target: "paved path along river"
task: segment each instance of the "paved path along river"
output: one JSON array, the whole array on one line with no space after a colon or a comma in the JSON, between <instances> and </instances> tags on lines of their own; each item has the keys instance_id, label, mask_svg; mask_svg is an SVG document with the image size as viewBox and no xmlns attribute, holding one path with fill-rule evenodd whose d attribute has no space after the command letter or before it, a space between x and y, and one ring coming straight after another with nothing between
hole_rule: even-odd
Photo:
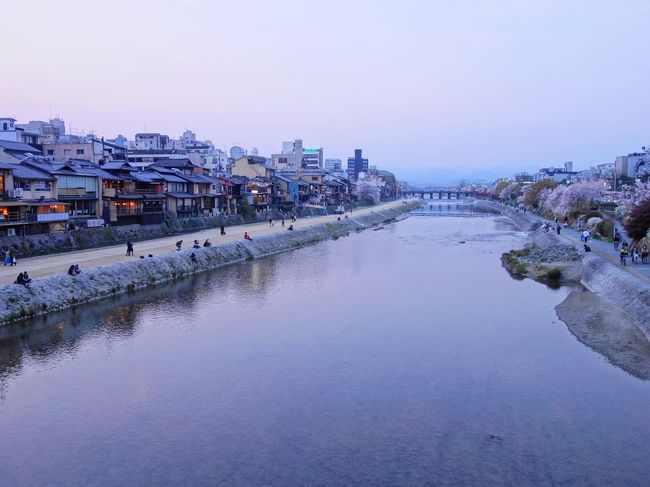
<instances>
[{"instance_id":1,"label":"paved path along river","mask_svg":"<svg viewBox=\"0 0 650 487\"><path fill-rule=\"evenodd\" d=\"M18 273L24 271L28 271L32 279L40 278L60 274L65 274L71 264L78 264L82 270L86 270L135 259L150 254L155 256L175 251L175 242L182 239L184 248L191 248L193 240L198 240L202 244L208 237L214 245L233 240L242 239L244 232L248 232L252 238L277 232L286 231L291 223L296 229L319 223L335 221L338 215L327 215L318 217L304 218L292 223L289 219L285 223L285 229L281 225L281 221L275 221L272 227L267 222L239 225L226 227L226 236L221 236L218 228L212 228L190 233L143 241L135 243L134 256L126 257L126 246L122 244L94 249L82 250L51 255L28 258L18 260L18 265L13 267L7 266L0 267L0 285L13 283ZM390 208L404 204L401 200L385 203L378 206L364 208L356 210L352 213L345 213L351 218L372 212Z\"/></svg>"},{"instance_id":2,"label":"paved path along river","mask_svg":"<svg viewBox=\"0 0 650 487\"><path fill-rule=\"evenodd\" d=\"M590 239L588 243L594 253L616 264L620 264L619 250L615 250L613 244L602 240ZM632 263L628 256L625 270L637 276L650 280L650 263L643 264L641 263ZM583 245L580 232L571 228L562 227L560 236L566 239L572 244ZM538 215L529 212L525 214L532 219L543 223L546 222L555 225L554 221L546 219ZM628 243L632 243L632 239L627 238ZM624 231L621 230L621 234L625 235ZM551 231L556 231L553 228Z\"/></svg>"}]
</instances>

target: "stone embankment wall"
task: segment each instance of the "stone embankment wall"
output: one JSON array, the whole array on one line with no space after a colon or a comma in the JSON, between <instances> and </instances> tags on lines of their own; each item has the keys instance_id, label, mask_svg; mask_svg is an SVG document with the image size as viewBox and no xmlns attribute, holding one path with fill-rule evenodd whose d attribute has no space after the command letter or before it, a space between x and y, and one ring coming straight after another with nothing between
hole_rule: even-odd
<instances>
[{"instance_id":1,"label":"stone embankment wall","mask_svg":"<svg viewBox=\"0 0 650 487\"><path fill-rule=\"evenodd\" d=\"M586 253L583 259L583 271L582 284L590 291L605 297L630 314L641 331L650 341L650 285L647 280L624 270L618 265L593 253Z\"/></svg>"},{"instance_id":2,"label":"stone embankment wall","mask_svg":"<svg viewBox=\"0 0 650 487\"><path fill-rule=\"evenodd\" d=\"M216 228L222 225L229 226L264 221L271 217L278 219L282 218L282 214L278 211L267 214L258 214L251 218L245 219L240 215L231 215L210 217L206 216L168 221L162 224L146 225L132 225L92 228L83 228L52 233L22 236L6 236L0 237L0 249L15 248L20 258L94 248L125 243L129 240L139 241L179 234L210 228ZM322 215L322 211L311 208L305 208L296 213L300 216L309 216Z\"/></svg>"},{"instance_id":3,"label":"stone embankment wall","mask_svg":"<svg viewBox=\"0 0 650 487\"><path fill-rule=\"evenodd\" d=\"M638 276L621 268L622 267L593 252L585 253L576 244L576 248L584 254L582 261L583 272L581 282L588 290L601 296L628 313L645 336L650 340L650 283L643 277ZM567 244L567 240L560 237L554 232L543 232L539 227L539 223L526 215L496 203L485 201L481 201L476 204L485 204L494 209L498 209L507 216L521 229L528 232L531 239L541 247L546 247Z\"/></svg>"},{"instance_id":4,"label":"stone embankment wall","mask_svg":"<svg viewBox=\"0 0 650 487\"><path fill-rule=\"evenodd\" d=\"M34 281L29 287L12 284L0 289L0 324L39 315L119 294L133 292L139 289L202 272L247 259L254 259L316 243L325 240L343 236L394 220L401 214L418 207L420 203L409 203L402 206L330 223L318 224L293 231L283 231L251 240L232 241L209 248L191 249L85 271L74 277L67 275L54 276ZM197 262L193 263L189 257L194 252Z\"/></svg>"}]
</instances>

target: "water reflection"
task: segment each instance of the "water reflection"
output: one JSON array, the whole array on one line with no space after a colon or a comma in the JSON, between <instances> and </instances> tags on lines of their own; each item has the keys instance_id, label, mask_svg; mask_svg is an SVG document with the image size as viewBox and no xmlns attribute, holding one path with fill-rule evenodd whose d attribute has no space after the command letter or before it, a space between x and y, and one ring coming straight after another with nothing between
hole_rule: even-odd
<instances>
[{"instance_id":1,"label":"water reflection","mask_svg":"<svg viewBox=\"0 0 650 487\"><path fill-rule=\"evenodd\" d=\"M415 210L410 214L424 216L471 216L475 217L484 216L489 216L491 217L502 214L497 210L488 206L481 205L479 201L468 199L463 199L459 200L443 200L437 201L433 200L425 201L421 208Z\"/></svg>"},{"instance_id":2,"label":"water reflection","mask_svg":"<svg viewBox=\"0 0 650 487\"><path fill-rule=\"evenodd\" d=\"M192 322L196 309L208 296L216 294L236 294L258 300L268 299L268 290L274 286L278 260L273 257L237 263L226 267L173 282L165 283L152 288L140 290L67 310L52 313L23 322L0 327L0 399L2 399L3 384L10 375L20 373L22 361L28 357L38 362L46 362L50 356L72 355L83 340L98 334L104 335L104 339L126 339L135 334L142 321L155 316L164 316L181 312L188 323Z\"/></svg>"}]
</instances>

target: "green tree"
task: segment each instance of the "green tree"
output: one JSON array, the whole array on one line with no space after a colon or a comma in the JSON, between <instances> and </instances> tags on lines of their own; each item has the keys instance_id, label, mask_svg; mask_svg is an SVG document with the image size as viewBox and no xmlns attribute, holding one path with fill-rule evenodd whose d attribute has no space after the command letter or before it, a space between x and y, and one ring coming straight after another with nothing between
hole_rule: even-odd
<instances>
[{"instance_id":1,"label":"green tree","mask_svg":"<svg viewBox=\"0 0 650 487\"><path fill-rule=\"evenodd\" d=\"M497 198L499 196L502 190L509 186L511 182L508 180L501 180L496 186L494 190L494 194Z\"/></svg>"},{"instance_id":2,"label":"green tree","mask_svg":"<svg viewBox=\"0 0 650 487\"><path fill-rule=\"evenodd\" d=\"M547 179L543 179L533 184L526 190L523 202L525 205L537 208L539 203L538 198L540 192L545 189L554 189L557 185L553 180Z\"/></svg>"}]
</instances>

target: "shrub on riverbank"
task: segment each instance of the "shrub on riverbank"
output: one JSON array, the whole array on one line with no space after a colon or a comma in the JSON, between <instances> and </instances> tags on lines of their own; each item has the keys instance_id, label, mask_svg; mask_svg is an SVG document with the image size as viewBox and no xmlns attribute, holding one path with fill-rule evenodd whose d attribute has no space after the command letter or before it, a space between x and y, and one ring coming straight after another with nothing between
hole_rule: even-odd
<instances>
[{"instance_id":1,"label":"shrub on riverbank","mask_svg":"<svg viewBox=\"0 0 650 487\"><path fill-rule=\"evenodd\" d=\"M614 231L614 222L611 220L603 220L596 225L595 229L598 235L606 239L612 238Z\"/></svg>"}]
</instances>

